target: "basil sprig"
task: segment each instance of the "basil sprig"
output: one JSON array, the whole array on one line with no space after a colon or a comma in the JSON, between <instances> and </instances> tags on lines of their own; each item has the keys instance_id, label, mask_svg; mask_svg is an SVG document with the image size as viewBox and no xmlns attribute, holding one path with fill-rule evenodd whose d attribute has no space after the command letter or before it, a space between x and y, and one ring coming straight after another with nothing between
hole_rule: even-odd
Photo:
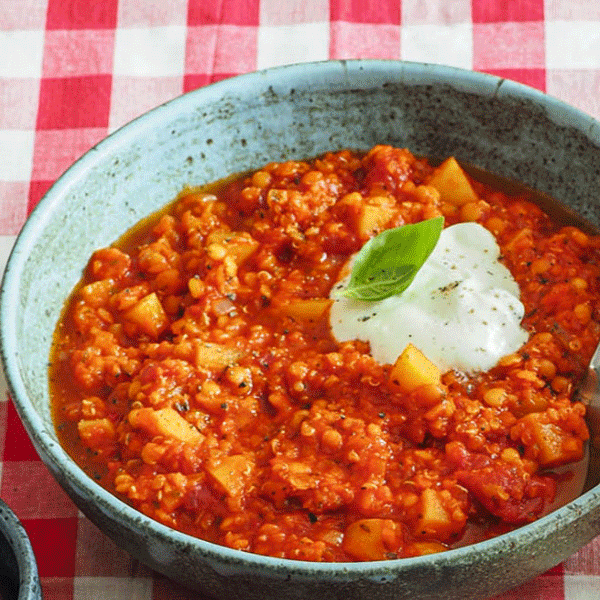
<instances>
[{"instance_id":1,"label":"basil sprig","mask_svg":"<svg viewBox=\"0 0 600 600\"><path fill-rule=\"evenodd\" d=\"M437 217L420 222L383 231L365 244L356 256L348 286L341 294L347 297L367 301L378 301L394 295L399 295L408 287L437 244L444 222L444 217Z\"/></svg>"}]
</instances>

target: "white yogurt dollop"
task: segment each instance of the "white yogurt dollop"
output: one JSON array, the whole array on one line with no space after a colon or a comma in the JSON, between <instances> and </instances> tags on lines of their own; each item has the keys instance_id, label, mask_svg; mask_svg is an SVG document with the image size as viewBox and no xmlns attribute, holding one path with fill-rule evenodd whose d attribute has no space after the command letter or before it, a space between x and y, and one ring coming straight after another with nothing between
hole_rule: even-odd
<instances>
[{"instance_id":1,"label":"white yogurt dollop","mask_svg":"<svg viewBox=\"0 0 600 600\"><path fill-rule=\"evenodd\" d=\"M408 344L412 343L443 371L454 369L466 372L484 371L494 366L500 358L517 350L527 341L528 333L520 326L525 310L519 299L520 288L507 268L498 261L500 251L493 235L481 225L474 223L460 223L444 229L435 248L410 285L401 295L374 302L365 302L343 297L338 294L348 284L350 268L346 277L333 287L331 295L334 300L331 308L330 321L334 337L339 341L358 339L369 342L373 357L382 364L393 363Z\"/></svg>"}]
</instances>

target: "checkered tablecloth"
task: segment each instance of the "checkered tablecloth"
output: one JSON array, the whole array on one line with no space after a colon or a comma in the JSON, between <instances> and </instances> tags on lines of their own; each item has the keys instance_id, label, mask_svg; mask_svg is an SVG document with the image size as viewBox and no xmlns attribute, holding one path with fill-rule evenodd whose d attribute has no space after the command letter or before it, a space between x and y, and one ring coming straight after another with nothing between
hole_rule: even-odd
<instances>
[{"instance_id":1,"label":"checkered tablecloth","mask_svg":"<svg viewBox=\"0 0 600 600\"><path fill-rule=\"evenodd\" d=\"M526 83L559 98L596 117L600 117L600 0L27 0L0 0L0 269L4 264L15 237L28 214L57 177L79 156L112 131L148 109L192 89L229 76L282 64L340 58L382 58L441 63L497 74ZM83 517L46 471L36 454L5 391L5 383L0 372L0 495L22 520L32 540L46 600L184 599L196 597L128 557ZM501 600L590 600L600 598L600 542L599 538L551 571L502 596Z\"/></svg>"}]
</instances>

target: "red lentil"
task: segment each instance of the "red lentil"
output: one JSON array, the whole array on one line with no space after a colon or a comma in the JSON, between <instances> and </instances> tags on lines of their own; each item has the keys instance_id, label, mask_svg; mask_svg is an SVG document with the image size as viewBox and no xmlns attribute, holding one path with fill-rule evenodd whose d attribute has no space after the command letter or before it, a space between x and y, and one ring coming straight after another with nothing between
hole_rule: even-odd
<instances>
[{"instance_id":1,"label":"red lentil","mask_svg":"<svg viewBox=\"0 0 600 600\"><path fill-rule=\"evenodd\" d=\"M599 239L572 227L558 227L534 203L471 180L477 199L456 207L428 183L435 168L403 149L379 145L363 155L345 150L312 160L275 163L207 191L189 190L155 220L115 246L96 251L57 328L51 363L51 393L57 428L63 444L82 467L105 487L147 515L167 525L209 541L250 552L310 561L354 561L388 559L442 551L470 539L493 536L538 518L555 495L557 480L550 469L580 459L587 435L583 406L570 398L600 336ZM447 226L461 220L477 221L495 234L505 262L520 286L529 342L488 372L474 375L448 371L437 385L425 385L406 394L389 382L390 365L376 364L363 342L336 343L328 325L329 292L347 258L380 230L444 214Z\"/></svg>"}]
</instances>

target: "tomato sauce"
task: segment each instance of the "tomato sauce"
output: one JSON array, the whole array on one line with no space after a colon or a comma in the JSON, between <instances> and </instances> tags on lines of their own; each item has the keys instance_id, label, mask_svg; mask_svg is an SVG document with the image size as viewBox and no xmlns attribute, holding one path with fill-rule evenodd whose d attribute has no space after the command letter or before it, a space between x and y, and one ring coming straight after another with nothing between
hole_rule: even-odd
<instances>
[{"instance_id":1,"label":"tomato sauce","mask_svg":"<svg viewBox=\"0 0 600 600\"><path fill-rule=\"evenodd\" d=\"M599 238L572 226L560 226L523 194L510 194L462 173L475 195L467 201L452 201L439 182L439 168L403 149L379 145L364 154L343 150L312 160L268 164L259 170L204 189L183 191L173 204L113 245L95 252L56 329L50 369L53 411L61 443L91 477L144 514L166 525L208 541L249 552L308 561L356 561L393 559L442 551L470 540L494 536L540 517L552 502L561 480L552 469L581 460L587 435L584 406L570 398L600 338ZM490 372L471 374L448 370L437 384L402 392L389 378L394 365L376 363L364 341L337 342L331 335L328 317L330 291L348 258L380 230L442 215L446 225L475 220L495 235L505 263L520 286L529 340L518 352L502 358Z\"/></svg>"}]
</instances>

